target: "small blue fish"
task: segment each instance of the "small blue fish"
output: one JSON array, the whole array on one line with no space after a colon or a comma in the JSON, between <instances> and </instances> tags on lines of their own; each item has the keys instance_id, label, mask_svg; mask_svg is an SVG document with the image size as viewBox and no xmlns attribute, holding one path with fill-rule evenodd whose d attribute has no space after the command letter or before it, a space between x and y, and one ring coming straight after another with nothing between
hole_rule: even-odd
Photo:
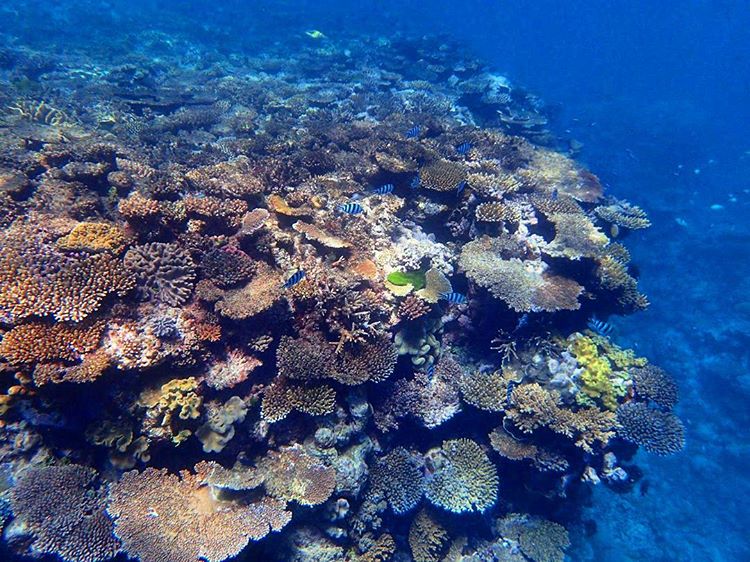
<instances>
[{"instance_id":1,"label":"small blue fish","mask_svg":"<svg viewBox=\"0 0 750 562\"><path fill-rule=\"evenodd\" d=\"M460 195L463 190L466 186L467 184L466 180L463 180L457 184L456 189L456 194L459 195Z\"/></svg>"},{"instance_id":2,"label":"small blue fish","mask_svg":"<svg viewBox=\"0 0 750 562\"><path fill-rule=\"evenodd\" d=\"M557 188L554 188L551 195L551 199L554 201L556 201L557 200L559 196L559 192Z\"/></svg>"},{"instance_id":3,"label":"small blue fish","mask_svg":"<svg viewBox=\"0 0 750 562\"><path fill-rule=\"evenodd\" d=\"M341 204L336 207L336 210L347 214L354 215L361 214L364 210L362 206L357 203L351 203Z\"/></svg>"},{"instance_id":4,"label":"small blue fish","mask_svg":"<svg viewBox=\"0 0 750 562\"><path fill-rule=\"evenodd\" d=\"M519 319L514 330L514 332L519 330L523 328L528 325L529 321L529 315L528 313L524 313Z\"/></svg>"},{"instance_id":5,"label":"small blue fish","mask_svg":"<svg viewBox=\"0 0 750 562\"><path fill-rule=\"evenodd\" d=\"M412 179L410 183L410 188L413 189L417 189L420 185L420 177L418 173L412 178Z\"/></svg>"},{"instance_id":6,"label":"small blue fish","mask_svg":"<svg viewBox=\"0 0 750 562\"><path fill-rule=\"evenodd\" d=\"M460 293L454 292L444 292L439 295L440 299L445 300L451 304L466 304L467 300L466 296Z\"/></svg>"},{"instance_id":7,"label":"small blue fish","mask_svg":"<svg viewBox=\"0 0 750 562\"><path fill-rule=\"evenodd\" d=\"M394 189L394 185L390 183L389 184L385 184L372 190L372 193L380 195L384 195L392 193Z\"/></svg>"},{"instance_id":8,"label":"small blue fish","mask_svg":"<svg viewBox=\"0 0 750 562\"><path fill-rule=\"evenodd\" d=\"M304 270L299 270L292 275L291 275L283 285L284 289L289 289L297 284L305 278L306 274Z\"/></svg>"},{"instance_id":9,"label":"small blue fish","mask_svg":"<svg viewBox=\"0 0 750 562\"><path fill-rule=\"evenodd\" d=\"M472 144L468 142L463 142L457 146L456 147L456 152L460 155L464 155L468 153L471 149L472 148Z\"/></svg>"},{"instance_id":10,"label":"small blue fish","mask_svg":"<svg viewBox=\"0 0 750 562\"><path fill-rule=\"evenodd\" d=\"M599 336L606 337L610 335L613 329L612 325L604 321L599 320L595 317L593 317L588 321L587 326L588 328Z\"/></svg>"},{"instance_id":11,"label":"small blue fish","mask_svg":"<svg viewBox=\"0 0 750 562\"><path fill-rule=\"evenodd\" d=\"M405 137L408 138L415 138L419 136L421 132L421 126L417 124L413 126L405 133Z\"/></svg>"}]
</instances>

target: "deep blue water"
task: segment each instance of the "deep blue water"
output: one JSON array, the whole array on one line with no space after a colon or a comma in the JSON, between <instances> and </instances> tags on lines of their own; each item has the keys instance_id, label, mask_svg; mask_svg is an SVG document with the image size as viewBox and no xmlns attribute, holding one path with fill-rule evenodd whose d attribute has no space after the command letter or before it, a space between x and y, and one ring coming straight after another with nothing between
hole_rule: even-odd
<instances>
[{"instance_id":1,"label":"deep blue water","mask_svg":"<svg viewBox=\"0 0 750 562\"><path fill-rule=\"evenodd\" d=\"M681 454L667 458L637 454L650 486L646 494L617 495L603 487L595 489L584 517L596 523L597 533L587 537L580 532L569 555L571 560L644 561L750 561L747 512L750 410L750 173L750 11L745 1L611 1L451 1L349 2L342 0L307 2L198 2L165 3L145 1L95 3L96 11L74 0L6 3L0 9L0 32L15 41L56 50L92 40L105 49L107 35L131 27L172 30L212 44L228 56L263 43L286 41L302 29L318 29L331 37L361 33L395 34L445 33L460 41L465 48L542 98L554 111L553 130L560 136L584 143L577 158L598 175L609 189L648 210L653 226L626 239L641 272L640 283L652 307L630 318L612 318L617 341L632 347L672 372L683 392L678 412L687 424L687 447Z\"/></svg>"}]
</instances>

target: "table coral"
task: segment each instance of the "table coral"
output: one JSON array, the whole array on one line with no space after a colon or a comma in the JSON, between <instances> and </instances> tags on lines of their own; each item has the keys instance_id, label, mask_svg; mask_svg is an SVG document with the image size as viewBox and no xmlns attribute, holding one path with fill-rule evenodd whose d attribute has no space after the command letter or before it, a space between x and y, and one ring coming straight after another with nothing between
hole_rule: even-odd
<instances>
[{"instance_id":1,"label":"table coral","mask_svg":"<svg viewBox=\"0 0 750 562\"><path fill-rule=\"evenodd\" d=\"M37 553L57 555L68 562L100 562L111 559L120 549L119 541L113 536L113 524L105 509L105 495L96 486L97 472L92 468L74 464L62 466L34 467L23 472L11 492L11 504L15 517L26 526L33 538L32 549Z\"/></svg>"},{"instance_id":2,"label":"table coral","mask_svg":"<svg viewBox=\"0 0 750 562\"><path fill-rule=\"evenodd\" d=\"M206 475L200 472L193 474L185 470L178 476L170 473L165 469L148 468L142 472L133 471L125 473L119 481L112 485L109 496L108 511L115 520L115 534L123 542L123 550L131 556L139 558L143 562L220 562L236 555L251 541L260 540L272 531L279 531L291 520L291 514L285 510L285 503L268 497L247 503L225 501L214 498L206 481Z\"/></svg>"},{"instance_id":3,"label":"table coral","mask_svg":"<svg viewBox=\"0 0 750 562\"><path fill-rule=\"evenodd\" d=\"M394 513L403 514L413 509L422 498L424 486L422 470L422 458L402 447L397 447L384 456L380 457L372 469L371 478L371 486L373 491L384 496Z\"/></svg>"},{"instance_id":4,"label":"table coral","mask_svg":"<svg viewBox=\"0 0 750 562\"><path fill-rule=\"evenodd\" d=\"M332 494L336 485L336 470L322 463L310 455L300 444L298 444L270 452L258 462L257 467L262 476L267 493L276 498L286 501L295 501L301 505L312 506L324 503Z\"/></svg>"},{"instance_id":5,"label":"table coral","mask_svg":"<svg viewBox=\"0 0 750 562\"><path fill-rule=\"evenodd\" d=\"M0 344L0 355L9 362L15 364L32 364L38 362L48 362L60 360L71 362L78 361L85 354L94 350L99 346L104 328L104 322L98 321L80 325L35 323L23 324L15 327L5 334Z\"/></svg>"}]
</instances>

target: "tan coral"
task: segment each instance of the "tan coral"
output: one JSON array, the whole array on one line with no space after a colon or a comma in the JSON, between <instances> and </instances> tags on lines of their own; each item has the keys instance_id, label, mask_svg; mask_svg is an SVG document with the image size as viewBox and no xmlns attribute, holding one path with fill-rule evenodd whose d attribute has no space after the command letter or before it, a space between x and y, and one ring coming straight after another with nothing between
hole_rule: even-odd
<instances>
[{"instance_id":1,"label":"tan coral","mask_svg":"<svg viewBox=\"0 0 750 562\"><path fill-rule=\"evenodd\" d=\"M38 322L16 326L5 334L0 344L0 355L11 364L32 364L38 362L46 362L59 361L75 362L85 354L94 350L99 346L104 328L102 320L92 323L73 325L58 323L53 325Z\"/></svg>"},{"instance_id":2,"label":"tan coral","mask_svg":"<svg viewBox=\"0 0 750 562\"><path fill-rule=\"evenodd\" d=\"M420 169L420 186L428 189L445 192L449 191L456 190L460 183L467 180L467 173L465 168L459 164L448 160L440 159L429 163Z\"/></svg>"},{"instance_id":3,"label":"tan coral","mask_svg":"<svg viewBox=\"0 0 750 562\"><path fill-rule=\"evenodd\" d=\"M242 288L226 291L221 299L215 305L216 311L223 316L235 320L240 320L250 318L268 309L281 298L283 281L279 275L269 267L264 264L259 264L257 271L253 279Z\"/></svg>"},{"instance_id":4,"label":"tan coral","mask_svg":"<svg viewBox=\"0 0 750 562\"><path fill-rule=\"evenodd\" d=\"M264 476L264 485L267 492L272 496L285 501L294 501L300 504L309 506L318 505L328 500L334 491L336 484L336 471L313 457L298 443L269 453L257 463L257 468Z\"/></svg>"},{"instance_id":5,"label":"tan coral","mask_svg":"<svg viewBox=\"0 0 750 562\"><path fill-rule=\"evenodd\" d=\"M307 386L292 384L281 378L276 378L272 384L265 389L261 405L261 418L270 423L278 422L284 419L294 410L315 416L331 414L334 410L336 395L335 391L327 385Z\"/></svg>"},{"instance_id":6,"label":"tan coral","mask_svg":"<svg viewBox=\"0 0 750 562\"><path fill-rule=\"evenodd\" d=\"M123 230L119 227L110 223L92 222L85 222L77 224L70 233L57 241L57 245L60 249L78 251L82 250L91 252L108 251L115 254L121 253L127 242L127 238Z\"/></svg>"},{"instance_id":7,"label":"tan coral","mask_svg":"<svg viewBox=\"0 0 750 562\"><path fill-rule=\"evenodd\" d=\"M303 234L308 240L319 243L327 248L338 249L342 249L351 247L351 243L347 241L332 235L312 224L301 221L297 221L292 226L293 229Z\"/></svg>"}]
</instances>

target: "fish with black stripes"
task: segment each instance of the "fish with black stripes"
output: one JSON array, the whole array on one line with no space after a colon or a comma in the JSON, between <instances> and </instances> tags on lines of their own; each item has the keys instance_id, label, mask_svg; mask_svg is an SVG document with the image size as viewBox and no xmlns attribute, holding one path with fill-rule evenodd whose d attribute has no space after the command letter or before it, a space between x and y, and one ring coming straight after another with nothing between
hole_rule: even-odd
<instances>
[{"instance_id":1,"label":"fish with black stripes","mask_svg":"<svg viewBox=\"0 0 750 562\"><path fill-rule=\"evenodd\" d=\"M421 126L417 124L413 126L405 133L405 138L418 138L421 132Z\"/></svg>"},{"instance_id":2,"label":"fish with black stripes","mask_svg":"<svg viewBox=\"0 0 750 562\"><path fill-rule=\"evenodd\" d=\"M374 194L381 195L386 195L392 193L394 189L394 184L388 183L375 188L370 191Z\"/></svg>"},{"instance_id":3,"label":"fish with black stripes","mask_svg":"<svg viewBox=\"0 0 750 562\"><path fill-rule=\"evenodd\" d=\"M444 292L439 295L439 299L447 301L450 304L455 304L457 305L464 304L468 301L464 294L456 292Z\"/></svg>"},{"instance_id":4,"label":"fish with black stripes","mask_svg":"<svg viewBox=\"0 0 750 562\"><path fill-rule=\"evenodd\" d=\"M456 146L456 152L460 155L465 155L471 150L472 146L472 144L468 142L463 142Z\"/></svg>"},{"instance_id":5,"label":"fish with black stripes","mask_svg":"<svg viewBox=\"0 0 750 562\"><path fill-rule=\"evenodd\" d=\"M357 215L363 213L365 209L361 205L357 203L351 202L337 205L336 210L343 213L351 215Z\"/></svg>"},{"instance_id":6,"label":"fish with black stripes","mask_svg":"<svg viewBox=\"0 0 750 562\"><path fill-rule=\"evenodd\" d=\"M302 281L306 276L306 272L300 269L290 276L283 285L283 288L288 289L296 285Z\"/></svg>"},{"instance_id":7,"label":"fish with black stripes","mask_svg":"<svg viewBox=\"0 0 750 562\"><path fill-rule=\"evenodd\" d=\"M604 337L608 337L612 333L613 329L612 325L605 321L600 320L593 316L587 323L587 327L592 331L598 335Z\"/></svg>"}]
</instances>

